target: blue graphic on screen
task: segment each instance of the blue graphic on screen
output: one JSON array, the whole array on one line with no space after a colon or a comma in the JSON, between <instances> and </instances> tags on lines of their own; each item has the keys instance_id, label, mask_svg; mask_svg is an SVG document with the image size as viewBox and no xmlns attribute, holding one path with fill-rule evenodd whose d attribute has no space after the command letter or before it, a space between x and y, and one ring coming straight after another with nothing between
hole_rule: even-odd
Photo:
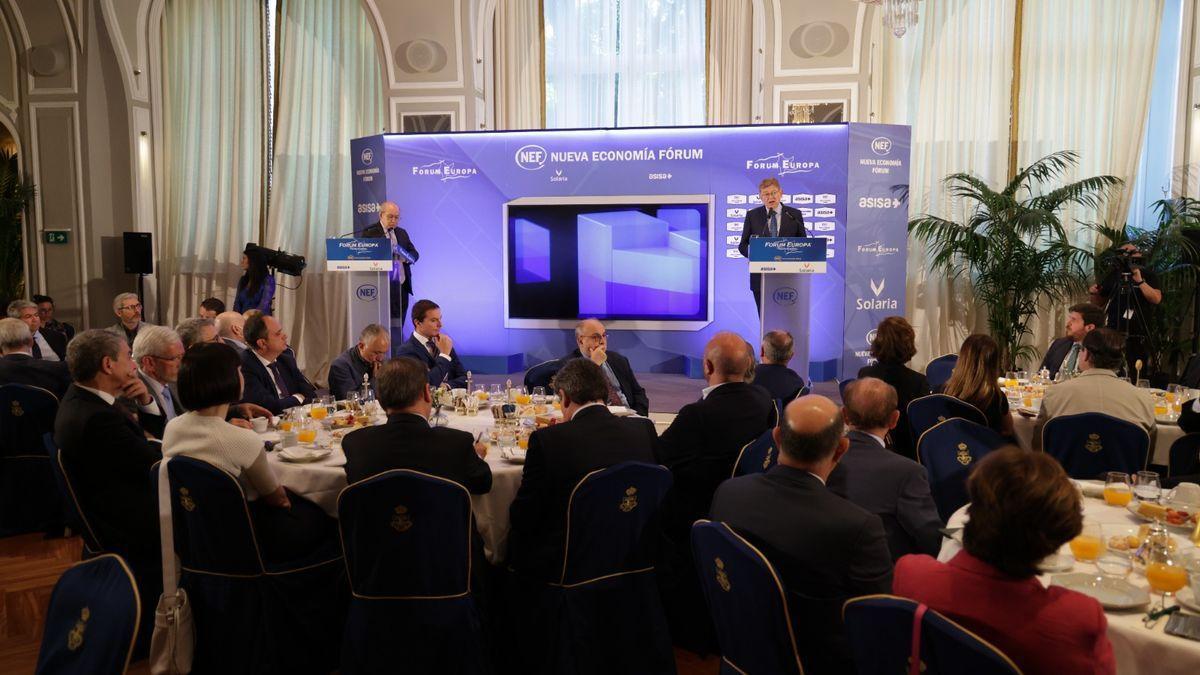
<instances>
[{"instance_id":1,"label":"blue graphic on screen","mask_svg":"<svg viewBox=\"0 0 1200 675\"><path fill-rule=\"evenodd\" d=\"M508 224L512 245L509 252L509 313L511 318L570 319L591 316L609 319L700 320L708 319L708 204L607 204L560 204L508 205Z\"/></svg>"}]
</instances>

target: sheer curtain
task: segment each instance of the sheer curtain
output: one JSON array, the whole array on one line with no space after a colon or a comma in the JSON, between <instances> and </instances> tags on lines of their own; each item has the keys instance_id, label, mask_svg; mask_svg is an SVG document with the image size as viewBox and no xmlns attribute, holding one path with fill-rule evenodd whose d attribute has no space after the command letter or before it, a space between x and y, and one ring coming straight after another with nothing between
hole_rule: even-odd
<instances>
[{"instance_id":1,"label":"sheer curtain","mask_svg":"<svg viewBox=\"0 0 1200 675\"><path fill-rule=\"evenodd\" d=\"M376 38L359 0L281 0L279 22L279 69L273 188L267 222L268 244L306 257L309 263L302 282L296 290L279 289L275 309L295 348L300 365L314 380L323 380L331 360L349 344L347 323L347 282L344 275L325 273L324 239L352 229L349 139L381 132L385 119L380 66L376 50ZM294 285L297 279L282 276L284 285Z\"/></svg>"},{"instance_id":2,"label":"sheer curtain","mask_svg":"<svg viewBox=\"0 0 1200 675\"><path fill-rule=\"evenodd\" d=\"M161 244L158 280L165 313L164 322L171 325L195 313L201 299L211 296L221 298L231 305L240 271L240 253L246 241L256 241L262 208L263 156L262 6L260 0L169 0L163 9L163 138L165 219L160 228Z\"/></svg>"},{"instance_id":3,"label":"sheer curtain","mask_svg":"<svg viewBox=\"0 0 1200 675\"><path fill-rule=\"evenodd\" d=\"M545 98L545 81L541 61L543 50L541 0L502 0L497 4L494 33L495 72L493 92L496 103L495 129L537 129L543 126L542 111Z\"/></svg>"},{"instance_id":4,"label":"sheer curtain","mask_svg":"<svg viewBox=\"0 0 1200 675\"><path fill-rule=\"evenodd\" d=\"M618 3L607 1L576 2L572 0L544 0L546 128L586 128L615 126Z\"/></svg>"},{"instance_id":5,"label":"sheer curtain","mask_svg":"<svg viewBox=\"0 0 1200 675\"><path fill-rule=\"evenodd\" d=\"M751 120L752 60L752 21L751 4L749 0L710 0L711 16L709 31L707 101L707 119L709 124L749 124Z\"/></svg>"}]
</instances>

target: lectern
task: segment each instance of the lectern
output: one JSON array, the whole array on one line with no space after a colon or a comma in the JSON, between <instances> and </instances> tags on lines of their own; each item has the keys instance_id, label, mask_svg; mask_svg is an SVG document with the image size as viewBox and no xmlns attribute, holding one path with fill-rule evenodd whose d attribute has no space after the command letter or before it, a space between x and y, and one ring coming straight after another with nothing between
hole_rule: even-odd
<instances>
[{"instance_id":1,"label":"lectern","mask_svg":"<svg viewBox=\"0 0 1200 675\"><path fill-rule=\"evenodd\" d=\"M760 337L771 330L787 330L794 337L795 353L789 365L808 380L809 376L809 316L811 275L825 273L827 265L826 248L827 240L820 237L755 237L750 240L748 250L749 272L761 274L761 286Z\"/></svg>"},{"instance_id":2,"label":"lectern","mask_svg":"<svg viewBox=\"0 0 1200 675\"><path fill-rule=\"evenodd\" d=\"M327 271L347 274L349 279L347 320L350 339L354 341L368 324L375 323L390 329L391 321L389 275L394 265L390 241L385 238L330 238L326 240Z\"/></svg>"}]
</instances>

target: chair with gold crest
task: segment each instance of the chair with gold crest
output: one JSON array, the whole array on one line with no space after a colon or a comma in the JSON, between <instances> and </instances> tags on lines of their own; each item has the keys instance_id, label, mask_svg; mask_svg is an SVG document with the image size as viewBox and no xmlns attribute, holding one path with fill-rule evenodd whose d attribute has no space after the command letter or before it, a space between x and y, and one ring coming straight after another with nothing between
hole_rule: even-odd
<instances>
[{"instance_id":1,"label":"chair with gold crest","mask_svg":"<svg viewBox=\"0 0 1200 675\"><path fill-rule=\"evenodd\" d=\"M105 554L75 564L59 578L50 597L36 669L36 675L104 675L124 673L130 662L141 610L138 587L132 573L121 557L114 554Z\"/></svg>"},{"instance_id":2,"label":"chair with gold crest","mask_svg":"<svg viewBox=\"0 0 1200 675\"><path fill-rule=\"evenodd\" d=\"M52 431L59 401L54 394L42 388L19 384L0 385L0 536L39 531L62 533L64 521L62 497L57 489L42 436Z\"/></svg>"},{"instance_id":3,"label":"chair with gold crest","mask_svg":"<svg viewBox=\"0 0 1200 675\"><path fill-rule=\"evenodd\" d=\"M986 416L976 407L955 397L943 394L931 394L911 400L905 411L913 440L918 442L922 435L939 423L954 418L962 418L984 426L988 424Z\"/></svg>"},{"instance_id":4,"label":"chair with gold crest","mask_svg":"<svg viewBox=\"0 0 1200 675\"><path fill-rule=\"evenodd\" d=\"M776 464L778 460L778 449L774 446L773 427L763 432L760 437L743 446L735 462L732 477L736 477L756 473L764 473Z\"/></svg>"},{"instance_id":5,"label":"chair with gold crest","mask_svg":"<svg viewBox=\"0 0 1200 675\"><path fill-rule=\"evenodd\" d=\"M1146 468L1150 445L1150 436L1145 429L1133 423L1100 413L1082 413L1051 418L1044 426L1042 432L1042 449L1059 461L1071 478L1090 479L1103 478L1107 471L1117 471L1133 474Z\"/></svg>"},{"instance_id":6,"label":"chair with gold crest","mask_svg":"<svg viewBox=\"0 0 1200 675\"><path fill-rule=\"evenodd\" d=\"M951 418L937 424L921 435L917 443L917 460L927 469L931 492L941 518L944 522L959 508L968 502L966 482L970 472L985 455L1010 443L988 427L960 418Z\"/></svg>"}]
</instances>

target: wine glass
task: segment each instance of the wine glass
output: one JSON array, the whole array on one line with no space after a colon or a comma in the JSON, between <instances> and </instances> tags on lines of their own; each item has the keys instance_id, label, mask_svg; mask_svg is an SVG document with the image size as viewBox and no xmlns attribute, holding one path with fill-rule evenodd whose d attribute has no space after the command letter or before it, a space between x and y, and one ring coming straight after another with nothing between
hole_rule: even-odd
<instances>
[{"instance_id":1,"label":"wine glass","mask_svg":"<svg viewBox=\"0 0 1200 675\"><path fill-rule=\"evenodd\" d=\"M504 389L502 384L497 383L490 385L489 394L489 400L494 404L504 403L506 397Z\"/></svg>"},{"instance_id":2,"label":"wine glass","mask_svg":"<svg viewBox=\"0 0 1200 675\"><path fill-rule=\"evenodd\" d=\"M1132 499L1132 491L1129 475L1123 472L1112 471L1107 473L1106 483L1103 492L1104 501L1109 505L1123 507L1127 505Z\"/></svg>"},{"instance_id":3,"label":"wine glass","mask_svg":"<svg viewBox=\"0 0 1200 675\"><path fill-rule=\"evenodd\" d=\"M1148 471L1138 471L1134 479L1134 493L1140 501L1144 501L1157 502L1161 496L1161 484L1158 472Z\"/></svg>"},{"instance_id":4,"label":"wine glass","mask_svg":"<svg viewBox=\"0 0 1200 675\"><path fill-rule=\"evenodd\" d=\"M546 402L545 388L541 386L535 386L532 390L532 394L531 398L532 402L535 406L544 406Z\"/></svg>"},{"instance_id":5,"label":"wine glass","mask_svg":"<svg viewBox=\"0 0 1200 675\"><path fill-rule=\"evenodd\" d=\"M1080 562L1093 562L1099 558L1105 549L1100 524L1090 520L1085 520L1080 533L1069 542L1069 547L1076 560Z\"/></svg>"},{"instance_id":6,"label":"wine glass","mask_svg":"<svg viewBox=\"0 0 1200 675\"><path fill-rule=\"evenodd\" d=\"M1181 589L1188 584L1188 572L1182 561L1177 559L1171 554L1169 544L1169 534L1164 527L1155 523L1147 540L1148 550L1146 558L1146 578L1151 589L1161 594L1160 610L1165 608L1166 598Z\"/></svg>"},{"instance_id":7,"label":"wine glass","mask_svg":"<svg viewBox=\"0 0 1200 675\"><path fill-rule=\"evenodd\" d=\"M1018 375L1017 371L1007 371L1005 377L1005 387L1012 389L1017 387L1019 383Z\"/></svg>"}]
</instances>

